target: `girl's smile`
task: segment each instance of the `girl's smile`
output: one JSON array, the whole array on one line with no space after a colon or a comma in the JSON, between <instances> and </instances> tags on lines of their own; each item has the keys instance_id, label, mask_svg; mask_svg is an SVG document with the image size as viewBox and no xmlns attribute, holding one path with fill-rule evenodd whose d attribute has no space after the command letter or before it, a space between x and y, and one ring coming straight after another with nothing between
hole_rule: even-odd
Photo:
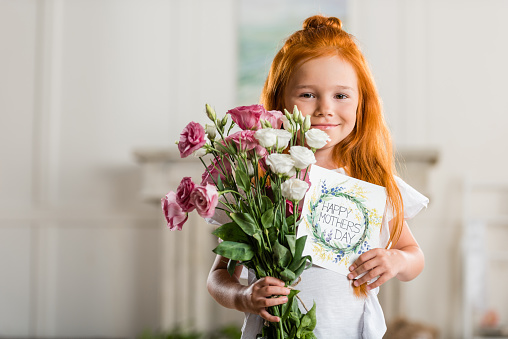
<instances>
[{"instance_id":1,"label":"girl's smile","mask_svg":"<svg viewBox=\"0 0 508 339\"><path fill-rule=\"evenodd\" d=\"M315 128L323 130L328 130L333 128L339 126L339 124L315 124L310 126L313 126L310 128Z\"/></svg>"}]
</instances>

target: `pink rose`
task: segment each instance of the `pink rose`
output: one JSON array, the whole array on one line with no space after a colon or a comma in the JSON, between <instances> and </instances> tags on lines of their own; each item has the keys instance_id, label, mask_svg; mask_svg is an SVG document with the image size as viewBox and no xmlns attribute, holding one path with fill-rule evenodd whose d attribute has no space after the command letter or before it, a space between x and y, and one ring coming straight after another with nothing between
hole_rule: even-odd
<instances>
[{"instance_id":1,"label":"pink rose","mask_svg":"<svg viewBox=\"0 0 508 339\"><path fill-rule=\"evenodd\" d=\"M227 112L231 117L234 122L243 130L256 130L260 128L260 119L262 115L267 113L262 105L252 105L250 106L242 106L232 109Z\"/></svg>"},{"instance_id":2,"label":"pink rose","mask_svg":"<svg viewBox=\"0 0 508 339\"><path fill-rule=\"evenodd\" d=\"M286 217L294 214L294 206L292 201L288 200L286 200ZM303 205L302 207L299 203L298 210L299 213L298 220L301 218L301 214L303 209Z\"/></svg>"},{"instance_id":3,"label":"pink rose","mask_svg":"<svg viewBox=\"0 0 508 339\"><path fill-rule=\"evenodd\" d=\"M214 215L216 207L218 203L218 193L214 185L208 184L205 186L196 186L191 194L191 200L196 209L197 213L204 218L210 218Z\"/></svg>"},{"instance_id":4,"label":"pink rose","mask_svg":"<svg viewBox=\"0 0 508 339\"><path fill-rule=\"evenodd\" d=\"M202 175L202 180L201 185L210 184L214 184L217 180L219 176L223 182L226 179L225 175L232 173L231 163L227 160L222 160L215 158L212 164L208 166L206 170Z\"/></svg>"},{"instance_id":5,"label":"pink rose","mask_svg":"<svg viewBox=\"0 0 508 339\"><path fill-rule=\"evenodd\" d=\"M193 204L191 198L191 194L194 189L196 185L192 181L191 177L184 177L179 185L177 189L176 196L176 200L178 204L184 212L189 212L193 210L195 206Z\"/></svg>"},{"instance_id":6,"label":"pink rose","mask_svg":"<svg viewBox=\"0 0 508 339\"><path fill-rule=\"evenodd\" d=\"M281 128L282 124L282 120L281 119L283 115L283 113L279 111L275 110L273 110L262 114L260 118L267 121L271 124L272 128L277 129ZM261 127L261 124L259 124L258 129L262 128Z\"/></svg>"},{"instance_id":7,"label":"pink rose","mask_svg":"<svg viewBox=\"0 0 508 339\"><path fill-rule=\"evenodd\" d=\"M183 212L181 208L176 201L176 195L174 191L170 191L165 197L161 199L161 203L165 218L166 218L167 224L170 230L181 230L183 225L188 219L188 213Z\"/></svg>"},{"instance_id":8,"label":"pink rose","mask_svg":"<svg viewBox=\"0 0 508 339\"><path fill-rule=\"evenodd\" d=\"M249 151L259 146L259 143L255 137L254 138L255 131L251 130L242 130L244 131L239 131L225 138L222 144L226 143L229 145L232 141L236 146L236 150Z\"/></svg>"},{"instance_id":9,"label":"pink rose","mask_svg":"<svg viewBox=\"0 0 508 339\"><path fill-rule=\"evenodd\" d=\"M205 136L205 131L203 127L199 124L194 122L190 122L184 129L180 135L180 139L178 144L178 148L180 152L181 157L184 158L188 156L200 148L206 143Z\"/></svg>"}]
</instances>

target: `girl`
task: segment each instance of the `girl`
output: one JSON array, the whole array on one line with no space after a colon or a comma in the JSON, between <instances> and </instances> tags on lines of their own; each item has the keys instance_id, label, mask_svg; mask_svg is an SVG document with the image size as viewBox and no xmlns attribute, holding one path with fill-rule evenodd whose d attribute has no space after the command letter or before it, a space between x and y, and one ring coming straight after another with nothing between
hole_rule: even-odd
<instances>
[{"instance_id":1,"label":"girl","mask_svg":"<svg viewBox=\"0 0 508 339\"><path fill-rule=\"evenodd\" d=\"M383 117L380 100L366 62L352 36L342 30L341 21L334 17L313 16L305 20L303 29L290 36L273 60L260 100L267 110L291 110L296 104L305 116L310 115L312 127L324 130L331 139L325 147L316 151L317 165L366 181L386 187L389 206L383 220L381 240L387 247L373 249L361 255L350 268L351 273L347 276L316 266L305 270L297 287L304 305L312 305L314 300L317 305L317 325L314 332L318 339L355 338L382 338L386 328L383 314L377 298L378 287L393 277L403 281L410 281L420 274L424 265L424 256L404 220L414 217L429 201L395 175L390 136ZM261 330L263 319L275 323L280 319L267 313L267 307L285 303L290 290L279 279L267 277L256 281L251 271L247 286L240 284L239 279L242 268L238 266L233 277L227 271L227 259L218 256L213 264L208 280L209 293L223 306L246 312L242 338L254 339ZM367 296L363 299L354 295L361 288ZM361 278L355 279L364 272Z\"/></svg>"}]
</instances>

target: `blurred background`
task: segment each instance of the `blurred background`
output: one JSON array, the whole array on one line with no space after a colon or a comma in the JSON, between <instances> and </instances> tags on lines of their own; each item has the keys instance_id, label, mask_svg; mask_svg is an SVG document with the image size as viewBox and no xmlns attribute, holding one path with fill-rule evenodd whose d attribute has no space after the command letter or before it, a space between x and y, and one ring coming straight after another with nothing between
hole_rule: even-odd
<instances>
[{"instance_id":1,"label":"blurred background","mask_svg":"<svg viewBox=\"0 0 508 339\"><path fill-rule=\"evenodd\" d=\"M431 199L430 207L408 223L426 255L426 269L416 280L405 284L394 280L383 286L380 295L392 338L453 338L508 337L508 252L508 184L507 173L508 119L507 93L508 65L508 1L438 0L327 1L167 0L0 0L0 338L129 338L181 328L206 333L232 325L240 328L243 314L219 307L206 292L206 278L214 255L210 252L216 243L209 226L194 215L181 233L167 231L160 209L160 198L176 187L184 174L199 178L203 170L199 161L179 159L174 142L185 125L192 120L205 124L204 103L210 103L220 115L236 105L256 103L270 62L288 34L300 28L305 17L319 13L341 17L346 30L356 36L375 76L394 141L401 177Z\"/></svg>"}]
</instances>

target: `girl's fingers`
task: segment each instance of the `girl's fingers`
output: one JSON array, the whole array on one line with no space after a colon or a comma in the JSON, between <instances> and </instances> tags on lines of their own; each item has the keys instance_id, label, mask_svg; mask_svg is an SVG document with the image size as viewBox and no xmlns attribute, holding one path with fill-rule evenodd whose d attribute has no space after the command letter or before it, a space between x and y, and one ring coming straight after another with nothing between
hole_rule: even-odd
<instances>
[{"instance_id":1,"label":"girl's fingers","mask_svg":"<svg viewBox=\"0 0 508 339\"><path fill-rule=\"evenodd\" d=\"M272 314L268 313L266 309L262 309L259 314L262 318L270 322L278 322L280 321L279 317L271 315Z\"/></svg>"},{"instance_id":2,"label":"girl's fingers","mask_svg":"<svg viewBox=\"0 0 508 339\"><path fill-rule=\"evenodd\" d=\"M378 251L381 249L372 249L360 255L353 264L350 268L350 271L355 269L362 265L366 262L378 255Z\"/></svg>"},{"instance_id":3,"label":"girl's fingers","mask_svg":"<svg viewBox=\"0 0 508 339\"><path fill-rule=\"evenodd\" d=\"M288 298L284 296L285 297L271 298L264 298L260 300L260 306L264 308L283 304L287 302L288 300Z\"/></svg>"},{"instance_id":4,"label":"girl's fingers","mask_svg":"<svg viewBox=\"0 0 508 339\"><path fill-rule=\"evenodd\" d=\"M365 272L367 272L371 270L375 267L377 266L376 262L374 258L373 258L369 260L356 267L348 276L349 279L353 279L358 276Z\"/></svg>"},{"instance_id":5,"label":"girl's fingers","mask_svg":"<svg viewBox=\"0 0 508 339\"><path fill-rule=\"evenodd\" d=\"M377 268L371 270L366 274L362 277L356 280L354 283L355 286L359 286L379 276L384 273L382 269L378 267L375 267Z\"/></svg>"},{"instance_id":6,"label":"girl's fingers","mask_svg":"<svg viewBox=\"0 0 508 339\"><path fill-rule=\"evenodd\" d=\"M376 281L366 287L368 288L366 289L370 290L380 286L389 280L391 278L387 278L386 275L381 275Z\"/></svg>"},{"instance_id":7,"label":"girl's fingers","mask_svg":"<svg viewBox=\"0 0 508 339\"><path fill-rule=\"evenodd\" d=\"M262 288L262 294L266 297L277 295L289 295L290 291L290 289L285 287L275 286L268 286L270 287L266 287Z\"/></svg>"},{"instance_id":8,"label":"girl's fingers","mask_svg":"<svg viewBox=\"0 0 508 339\"><path fill-rule=\"evenodd\" d=\"M261 279L263 282L264 283L268 285L279 286L284 286L285 284L282 280L272 277L268 276Z\"/></svg>"}]
</instances>

